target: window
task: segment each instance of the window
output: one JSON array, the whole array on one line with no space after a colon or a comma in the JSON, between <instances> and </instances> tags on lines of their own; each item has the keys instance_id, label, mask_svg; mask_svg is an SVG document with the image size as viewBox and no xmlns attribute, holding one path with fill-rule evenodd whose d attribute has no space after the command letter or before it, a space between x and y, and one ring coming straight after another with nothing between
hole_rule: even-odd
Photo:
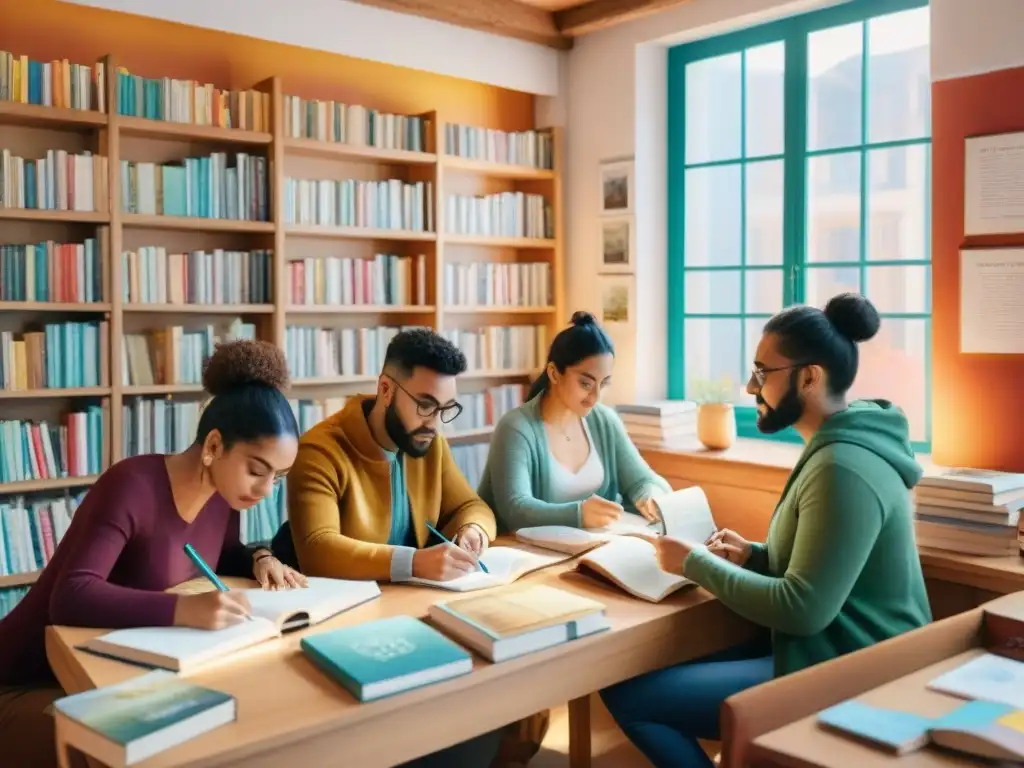
<instances>
[{"instance_id":1,"label":"window","mask_svg":"<svg viewBox=\"0 0 1024 768\"><path fill-rule=\"evenodd\" d=\"M820 307L839 291L860 291L873 301L884 319L879 335L861 347L860 372L850 396L893 399L908 415L915 448L927 450L930 440L930 142L929 12L925 0L854 0L843 5L672 49L669 54L669 396L683 398L697 381L728 381L736 404L740 435L758 436L753 400L744 390L764 322L784 306L804 302ZM798 440L791 429L774 438Z\"/></svg>"}]
</instances>

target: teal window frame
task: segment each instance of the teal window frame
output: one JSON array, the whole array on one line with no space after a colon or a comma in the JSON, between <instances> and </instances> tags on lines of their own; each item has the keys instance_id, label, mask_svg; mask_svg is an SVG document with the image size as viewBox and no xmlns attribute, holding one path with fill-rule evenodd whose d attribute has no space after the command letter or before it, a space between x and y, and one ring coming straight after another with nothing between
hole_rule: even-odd
<instances>
[{"instance_id":1,"label":"teal window frame","mask_svg":"<svg viewBox=\"0 0 1024 768\"><path fill-rule=\"evenodd\" d=\"M920 146L926 147L926 191L931 189L931 129L926 137L882 142L868 141L869 20L875 17L928 6L928 0L852 0L840 6L814 11L731 33L672 47L668 52L668 264L668 314L667 345L668 394L671 399L686 399L685 341L686 319L769 319L766 315L746 311L744 296L740 295L740 314L701 314L685 312L685 279L688 271L740 270L741 292L751 267L746 264L746 224L742 224L742 258L739 265L686 267L685 260L685 176L688 169L746 164L746 56L741 57L741 153L740 158L687 164L686 159L686 65L780 41L785 43L784 104L784 153L755 157L759 161L783 160L783 307L801 301L805 294L805 273L807 245L807 171L810 158L860 151L860 253L858 262L812 262L814 267L859 267L864 287L867 266L931 266L931 194L926 195L925 259L866 260L868 208L868 153L873 150ZM863 21L861 111L861 143L820 150L807 150L807 61L808 37L812 32ZM925 440L912 443L916 452L930 453L932 432L931 285L927 286L927 313L881 313L884 319L925 319ZM769 436L757 431L755 407L737 406L736 411L738 436L801 443L799 435L791 428ZM741 172L741 221L746 219L746 172ZM747 370L752 361L744 360L740 371Z\"/></svg>"}]
</instances>

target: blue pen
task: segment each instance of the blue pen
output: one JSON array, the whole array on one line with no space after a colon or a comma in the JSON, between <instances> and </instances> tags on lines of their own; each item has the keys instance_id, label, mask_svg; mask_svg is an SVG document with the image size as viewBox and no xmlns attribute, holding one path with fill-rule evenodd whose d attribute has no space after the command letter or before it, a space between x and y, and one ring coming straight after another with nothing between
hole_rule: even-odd
<instances>
[{"instance_id":1,"label":"blue pen","mask_svg":"<svg viewBox=\"0 0 1024 768\"><path fill-rule=\"evenodd\" d=\"M439 539L453 545L455 544L438 531L435 527L428 522L425 524L429 531L436 535ZM485 573L489 573L485 565L478 559L478 567Z\"/></svg>"},{"instance_id":2,"label":"blue pen","mask_svg":"<svg viewBox=\"0 0 1024 768\"><path fill-rule=\"evenodd\" d=\"M185 552L200 571L214 586L218 591L225 592L230 590L219 578L190 544L186 543L184 547ZM246 615L246 618L251 621L253 617Z\"/></svg>"}]
</instances>

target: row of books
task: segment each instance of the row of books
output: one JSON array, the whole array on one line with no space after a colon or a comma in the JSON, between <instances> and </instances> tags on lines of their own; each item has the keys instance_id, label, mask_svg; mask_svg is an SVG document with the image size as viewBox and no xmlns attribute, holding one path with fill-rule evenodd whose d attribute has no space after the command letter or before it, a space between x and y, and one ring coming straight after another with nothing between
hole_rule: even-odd
<instances>
[{"instance_id":1,"label":"row of books","mask_svg":"<svg viewBox=\"0 0 1024 768\"><path fill-rule=\"evenodd\" d=\"M103 471L107 431L109 420L109 405L106 401L101 405L92 405L64 413L56 425L46 421L0 420L0 483L9 483L96 475Z\"/></svg>"},{"instance_id":2,"label":"row of books","mask_svg":"<svg viewBox=\"0 0 1024 768\"><path fill-rule=\"evenodd\" d=\"M212 323L198 330L187 330L181 326L173 326L141 333L125 333L122 337L122 383L131 386L150 386L160 384L201 384L203 367L219 342L234 339L256 339L256 327L252 324L245 323L236 318L230 322L226 332L220 333Z\"/></svg>"},{"instance_id":3,"label":"row of books","mask_svg":"<svg viewBox=\"0 0 1024 768\"><path fill-rule=\"evenodd\" d=\"M21 391L48 388L69 388L109 386L108 353L109 328L107 321L97 322L70 322L45 324L42 330L25 332L18 340L11 331L0 332L0 383L5 391Z\"/></svg>"},{"instance_id":4,"label":"row of books","mask_svg":"<svg viewBox=\"0 0 1024 768\"><path fill-rule=\"evenodd\" d=\"M329 100L309 100L296 96L284 96L284 130L286 136L354 146L363 146L419 152L426 151L427 139L431 125L430 121L418 115L399 115L387 113L360 105L351 105Z\"/></svg>"},{"instance_id":5,"label":"row of books","mask_svg":"<svg viewBox=\"0 0 1024 768\"><path fill-rule=\"evenodd\" d=\"M546 326L524 325L511 326L492 326L476 329L446 329L440 333L461 349L466 357L468 370L529 370L538 369L546 359L549 344Z\"/></svg>"},{"instance_id":6,"label":"row of books","mask_svg":"<svg viewBox=\"0 0 1024 768\"><path fill-rule=\"evenodd\" d=\"M176 123L201 125L267 132L272 130L270 94L252 90L228 90L190 80L167 78L145 78L120 69L117 76L117 113L122 115Z\"/></svg>"},{"instance_id":7,"label":"row of books","mask_svg":"<svg viewBox=\"0 0 1024 768\"><path fill-rule=\"evenodd\" d=\"M1024 546L1024 542L1019 539L1020 512L1024 505L1024 474L965 468L946 470L923 478L915 489L917 541L920 546L973 555L998 557L1017 554Z\"/></svg>"},{"instance_id":8,"label":"row of books","mask_svg":"<svg viewBox=\"0 0 1024 768\"><path fill-rule=\"evenodd\" d=\"M357 227L390 230L434 232L432 181L407 183L396 178L374 181L354 180L305 180L288 178L285 183L284 200L284 217L287 224L341 227Z\"/></svg>"},{"instance_id":9,"label":"row of books","mask_svg":"<svg viewBox=\"0 0 1024 768\"><path fill-rule=\"evenodd\" d=\"M0 50L0 100L19 103L62 108L105 111L105 67L101 61L93 67L72 63L65 59L47 62Z\"/></svg>"},{"instance_id":10,"label":"row of books","mask_svg":"<svg viewBox=\"0 0 1024 768\"><path fill-rule=\"evenodd\" d=\"M494 426L508 412L523 404L526 390L522 384L509 384L490 388L481 392L461 392L457 398L464 409L454 421L442 425L442 430L449 435L457 435L462 432Z\"/></svg>"},{"instance_id":11,"label":"row of books","mask_svg":"<svg viewBox=\"0 0 1024 768\"><path fill-rule=\"evenodd\" d=\"M97 240L90 238L79 244L62 244L51 241L21 245L0 245L0 301L17 301L91 303L103 301L103 269Z\"/></svg>"},{"instance_id":12,"label":"row of books","mask_svg":"<svg viewBox=\"0 0 1024 768\"><path fill-rule=\"evenodd\" d=\"M517 263L471 262L461 263L446 262L443 266L443 295L445 305L462 306L508 306L545 307L550 305L552 299L551 266L549 262Z\"/></svg>"},{"instance_id":13,"label":"row of books","mask_svg":"<svg viewBox=\"0 0 1024 768\"><path fill-rule=\"evenodd\" d=\"M61 149L49 149L43 158L28 159L15 155L8 149L0 149L0 209L21 209L90 212L103 210L109 189L106 157L89 152L71 153Z\"/></svg>"},{"instance_id":14,"label":"row of books","mask_svg":"<svg viewBox=\"0 0 1024 768\"><path fill-rule=\"evenodd\" d=\"M393 254L377 254L371 259L340 257L310 258L288 261L287 275L288 304L306 306L398 306L426 304L427 269L427 256L405 257Z\"/></svg>"},{"instance_id":15,"label":"row of books","mask_svg":"<svg viewBox=\"0 0 1024 768\"><path fill-rule=\"evenodd\" d=\"M349 376L376 376L382 367L386 349L391 340L402 328L385 326L362 328L328 328L301 326L290 326L286 328L284 349L288 362L290 376L295 380Z\"/></svg>"},{"instance_id":16,"label":"row of books","mask_svg":"<svg viewBox=\"0 0 1024 768\"><path fill-rule=\"evenodd\" d=\"M149 246L122 253L122 298L125 303L138 304L261 304L273 302L273 273L272 250L239 251L214 250L183 253L168 253L166 248L159 246Z\"/></svg>"},{"instance_id":17,"label":"row of books","mask_svg":"<svg viewBox=\"0 0 1024 768\"><path fill-rule=\"evenodd\" d=\"M269 206L267 194L267 158L246 153L215 152L208 156L188 157L180 163L163 164L122 160L120 165L122 210L131 213L226 220L269 221Z\"/></svg>"},{"instance_id":18,"label":"row of books","mask_svg":"<svg viewBox=\"0 0 1024 768\"><path fill-rule=\"evenodd\" d=\"M447 195L445 199L445 232L472 235L533 238L554 238L553 210L543 195L511 191L482 196Z\"/></svg>"},{"instance_id":19,"label":"row of books","mask_svg":"<svg viewBox=\"0 0 1024 768\"><path fill-rule=\"evenodd\" d=\"M465 158L504 164L521 165L544 169L553 169L553 139L550 133L531 130L518 132L509 132L469 125L449 123L445 125L445 147L448 154Z\"/></svg>"}]
</instances>

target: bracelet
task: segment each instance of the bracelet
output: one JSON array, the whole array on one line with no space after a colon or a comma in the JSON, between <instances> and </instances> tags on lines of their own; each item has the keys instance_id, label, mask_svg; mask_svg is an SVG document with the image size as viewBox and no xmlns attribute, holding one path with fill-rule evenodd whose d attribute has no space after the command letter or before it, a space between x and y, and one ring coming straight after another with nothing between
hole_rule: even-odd
<instances>
[{"instance_id":1,"label":"bracelet","mask_svg":"<svg viewBox=\"0 0 1024 768\"><path fill-rule=\"evenodd\" d=\"M268 550L263 550L261 554L253 558L253 563L254 565L263 559L274 556L272 552Z\"/></svg>"}]
</instances>

